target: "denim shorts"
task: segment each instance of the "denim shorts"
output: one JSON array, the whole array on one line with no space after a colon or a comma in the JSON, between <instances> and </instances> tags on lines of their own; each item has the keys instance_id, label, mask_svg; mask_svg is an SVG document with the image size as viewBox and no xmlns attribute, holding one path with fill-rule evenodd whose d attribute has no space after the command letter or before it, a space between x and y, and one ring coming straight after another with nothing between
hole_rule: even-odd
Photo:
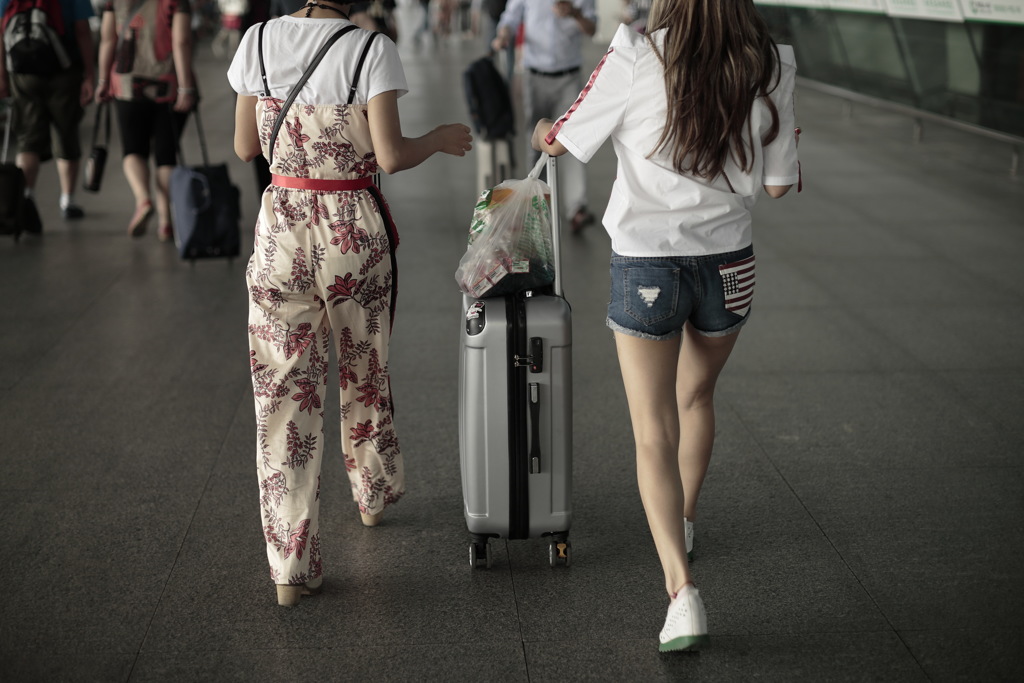
<instances>
[{"instance_id":1,"label":"denim shorts","mask_svg":"<svg viewBox=\"0 0 1024 683\"><path fill-rule=\"evenodd\" d=\"M613 253L610 266L611 288L607 325L614 331L650 340L668 340L680 335L687 320L701 335L715 337L732 335L748 320L754 289L754 256L752 245L734 252L700 256L668 257L628 257Z\"/></svg>"}]
</instances>

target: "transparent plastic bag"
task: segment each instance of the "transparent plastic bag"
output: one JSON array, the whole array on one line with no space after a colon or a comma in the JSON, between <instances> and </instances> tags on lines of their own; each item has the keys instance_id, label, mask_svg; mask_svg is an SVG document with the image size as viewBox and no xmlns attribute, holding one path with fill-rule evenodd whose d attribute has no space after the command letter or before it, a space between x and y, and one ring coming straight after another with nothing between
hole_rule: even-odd
<instances>
[{"instance_id":1,"label":"transparent plastic bag","mask_svg":"<svg viewBox=\"0 0 1024 683\"><path fill-rule=\"evenodd\" d=\"M550 187L538 178L548 159L545 153L526 179L507 180L482 194L475 208L469 234L469 246L461 260L455 276L461 290L474 298L484 298L544 287L553 283L555 275L551 232L552 228L549 207Z\"/></svg>"}]
</instances>

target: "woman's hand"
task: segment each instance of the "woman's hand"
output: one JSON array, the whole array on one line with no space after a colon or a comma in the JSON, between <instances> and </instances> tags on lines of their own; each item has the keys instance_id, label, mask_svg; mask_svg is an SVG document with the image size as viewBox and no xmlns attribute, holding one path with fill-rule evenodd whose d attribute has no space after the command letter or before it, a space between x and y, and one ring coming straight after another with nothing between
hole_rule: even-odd
<instances>
[{"instance_id":1,"label":"woman's hand","mask_svg":"<svg viewBox=\"0 0 1024 683\"><path fill-rule=\"evenodd\" d=\"M84 78L84 79L80 88L80 105L83 107L87 106L95 98L95 90L91 76Z\"/></svg>"},{"instance_id":2,"label":"woman's hand","mask_svg":"<svg viewBox=\"0 0 1024 683\"><path fill-rule=\"evenodd\" d=\"M465 156L466 152L472 149L472 135L469 127L463 124L445 124L434 129L433 133L439 137L439 151L448 154L456 156Z\"/></svg>"},{"instance_id":3,"label":"woman's hand","mask_svg":"<svg viewBox=\"0 0 1024 683\"><path fill-rule=\"evenodd\" d=\"M540 119L536 125L531 140L531 144L534 149L556 157L565 154L568 150L556 138L550 145L545 140L553 127L554 122L549 119Z\"/></svg>"},{"instance_id":4,"label":"woman's hand","mask_svg":"<svg viewBox=\"0 0 1024 683\"><path fill-rule=\"evenodd\" d=\"M113 98L110 89L110 83L105 79L100 78L97 82L94 94L94 100L97 104L107 102Z\"/></svg>"},{"instance_id":5,"label":"woman's hand","mask_svg":"<svg viewBox=\"0 0 1024 683\"><path fill-rule=\"evenodd\" d=\"M196 100L196 92L194 88L179 88L176 101L173 106L173 110L177 112L188 112L195 108Z\"/></svg>"}]
</instances>

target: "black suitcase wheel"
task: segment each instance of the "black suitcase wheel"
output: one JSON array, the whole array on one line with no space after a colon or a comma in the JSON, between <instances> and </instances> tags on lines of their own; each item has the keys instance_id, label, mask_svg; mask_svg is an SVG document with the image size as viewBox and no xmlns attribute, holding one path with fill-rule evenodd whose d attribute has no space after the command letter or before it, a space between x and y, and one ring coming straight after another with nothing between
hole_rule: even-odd
<instances>
[{"instance_id":1,"label":"black suitcase wheel","mask_svg":"<svg viewBox=\"0 0 1024 683\"><path fill-rule=\"evenodd\" d=\"M485 541L482 543L471 542L469 545L470 566L475 569L482 566L487 569L491 569L491 561L492 557L489 551L489 544Z\"/></svg>"},{"instance_id":2,"label":"black suitcase wheel","mask_svg":"<svg viewBox=\"0 0 1024 683\"><path fill-rule=\"evenodd\" d=\"M561 561L564 565L569 568L571 561L571 543L567 540L561 541L551 541L549 544L549 563L551 567L555 567Z\"/></svg>"}]
</instances>

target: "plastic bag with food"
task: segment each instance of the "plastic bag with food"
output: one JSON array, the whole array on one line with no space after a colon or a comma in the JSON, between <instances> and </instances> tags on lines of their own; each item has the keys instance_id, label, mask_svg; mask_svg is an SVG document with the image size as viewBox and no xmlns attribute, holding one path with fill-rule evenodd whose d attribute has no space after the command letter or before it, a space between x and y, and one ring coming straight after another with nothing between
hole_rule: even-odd
<instances>
[{"instance_id":1,"label":"plastic bag with food","mask_svg":"<svg viewBox=\"0 0 1024 683\"><path fill-rule=\"evenodd\" d=\"M491 297L544 287L554 282L554 272L549 201L551 188L538 177L547 160L545 153L526 179L508 180L482 193L475 208L469 232L469 246L456 271L456 279L462 291L475 298Z\"/></svg>"}]
</instances>

